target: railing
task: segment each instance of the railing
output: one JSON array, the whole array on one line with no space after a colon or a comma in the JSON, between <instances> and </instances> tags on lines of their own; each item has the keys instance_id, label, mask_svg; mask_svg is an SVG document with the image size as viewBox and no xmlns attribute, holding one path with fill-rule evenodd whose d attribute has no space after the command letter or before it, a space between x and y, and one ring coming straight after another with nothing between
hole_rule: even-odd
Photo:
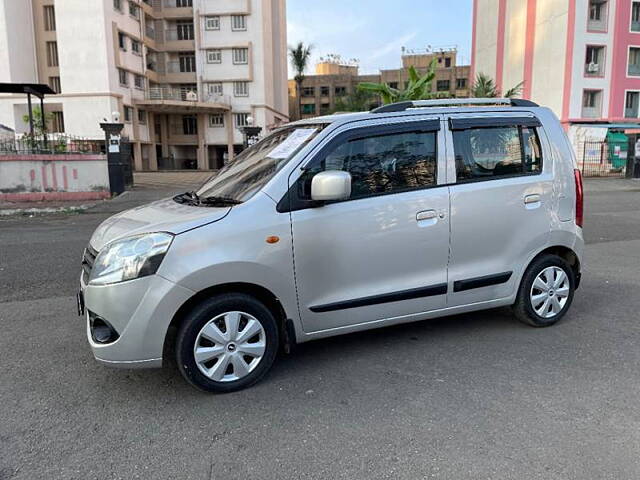
<instances>
[{"instance_id":1,"label":"railing","mask_svg":"<svg viewBox=\"0 0 640 480\"><path fill-rule=\"evenodd\" d=\"M591 20L591 18L588 22L588 30L593 31L602 32L606 31L607 27L606 23L606 19L602 18L604 19L596 20Z\"/></svg>"},{"instance_id":2,"label":"railing","mask_svg":"<svg viewBox=\"0 0 640 480\"><path fill-rule=\"evenodd\" d=\"M164 6L167 8L192 8L193 4L193 0L164 0Z\"/></svg>"},{"instance_id":3,"label":"railing","mask_svg":"<svg viewBox=\"0 0 640 480\"><path fill-rule=\"evenodd\" d=\"M600 107L583 107L582 110L582 118L600 118L601 116L601 111Z\"/></svg>"},{"instance_id":4,"label":"railing","mask_svg":"<svg viewBox=\"0 0 640 480\"><path fill-rule=\"evenodd\" d=\"M145 35L150 38L154 40L156 40L156 31L154 27L151 24L147 23L146 26L145 31Z\"/></svg>"},{"instance_id":5,"label":"railing","mask_svg":"<svg viewBox=\"0 0 640 480\"><path fill-rule=\"evenodd\" d=\"M181 65L181 61L168 61L167 64L167 70L165 70L169 73L195 73L196 69L195 68L195 58L192 62L186 61Z\"/></svg>"},{"instance_id":6,"label":"railing","mask_svg":"<svg viewBox=\"0 0 640 480\"><path fill-rule=\"evenodd\" d=\"M161 100L184 101L197 101L199 100L197 89L185 88L159 87L153 87L146 90L145 97L148 100Z\"/></svg>"},{"instance_id":7,"label":"railing","mask_svg":"<svg viewBox=\"0 0 640 480\"><path fill-rule=\"evenodd\" d=\"M193 28L184 28L180 29L164 29L164 41L193 41L195 36Z\"/></svg>"},{"instance_id":8,"label":"railing","mask_svg":"<svg viewBox=\"0 0 640 480\"><path fill-rule=\"evenodd\" d=\"M35 135L33 136L26 134L19 137L4 139L0 140L0 155L17 155L40 154L79 154L104 153L104 142L87 139L60 133L52 133L47 135Z\"/></svg>"},{"instance_id":9,"label":"railing","mask_svg":"<svg viewBox=\"0 0 640 480\"><path fill-rule=\"evenodd\" d=\"M638 119L639 115L639 109L637 104L636 106L629 108L625 108L625 118L629 118Z\"/></svg>"}]
</instances>

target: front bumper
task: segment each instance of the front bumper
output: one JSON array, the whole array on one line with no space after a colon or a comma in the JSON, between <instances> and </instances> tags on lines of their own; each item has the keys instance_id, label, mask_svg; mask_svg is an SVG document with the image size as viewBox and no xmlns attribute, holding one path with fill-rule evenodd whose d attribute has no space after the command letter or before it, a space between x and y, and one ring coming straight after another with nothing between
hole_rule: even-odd
<instances>
[{"instance_id":1,"label":"front bumper","mask_svg":"<svg viewBox=\"0 0 640 480\"><path fill-rule=\"evenodd\" d=\"M86 313L85 315L88 340L94 356L98 362L110 366L128 368L148 368L161 366L164 343L168 327L176 312L195 292L174 283L158 275L150 276L106 286L82 285L82 289ZM89 319L90 315L98 316L107 321L118 334L117 339L110 343L97 343L93 338Z\"/></svg>"}]
</instances>

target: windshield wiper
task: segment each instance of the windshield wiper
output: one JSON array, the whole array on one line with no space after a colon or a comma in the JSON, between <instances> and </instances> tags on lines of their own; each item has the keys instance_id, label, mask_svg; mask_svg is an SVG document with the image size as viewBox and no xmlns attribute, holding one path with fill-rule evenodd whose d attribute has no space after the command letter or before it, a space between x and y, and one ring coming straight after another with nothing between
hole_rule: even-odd
<instances>
[{"instance_id":1,"label":"windshield wiper","mask_svg":"<svg viewBox=\"0 0 640 480\"><path fill-rule=\"evenodd\" d=\"M237 205L243 203L242 201L233 198L220 196L206 196L208 197L199 198L199 204L207 206L218 206Z\"/></svg>"},{"instance_id":2,"label":"windshield wiper","mask_svg":"<svg viewBox=\"0 0 640 480\"><path fill-rule=\"evenodd\" d=\"M194 190L190 192L186 192L175 196L174 195L173 200L178 203L194 205L199 205L200 201L198 196Z\"/></svg>"}]
</instances>

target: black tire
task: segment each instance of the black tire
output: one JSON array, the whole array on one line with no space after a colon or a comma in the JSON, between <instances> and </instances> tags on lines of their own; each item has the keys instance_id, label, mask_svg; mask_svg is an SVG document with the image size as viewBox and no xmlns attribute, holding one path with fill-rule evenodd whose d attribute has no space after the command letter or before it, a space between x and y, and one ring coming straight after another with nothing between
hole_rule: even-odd
<instances>
[{"instance_id":1,"label":"black tire","mask_svg":"<svg viewBox=\"0 0 640 480\"><path fill-rule=\"evenodd\" d=\"M220 393L228 393L246 388L256 383L269 371L276 357L280 342L277 322L270 310L252 296L240 293L228 293L217 295L204 301L197 306L186 316L178 330L176 341L176 360L178 368L186 380L197 388L207 392ZM245 376L237 380L225 381L216 381L208 377L199 369L194 356L195 343L202 328L215 317L224 313L234 311L244 312L252 316L260 323L264 330L266 339L266 346L262 358L255 368Z\"/></svg>"},{"instance_id":2,"label":"black tire","mask_svg":"<svg viewBox=\"0 0 640 480\"><path fill-rule=\"evenodd\" d=\"M515 316L522 322L535 327L547 327L555 324L566 314L572 303L575 290L575 275L573 270L569 264L562 258L556 255L550 254L544 254L534 260L527 269L522 279L518 292L515 304L512 307ZM566 302L560 311L556 315L551 318L545 318L537 314L530 299L533 283L537 276L544 270L550 267L557 267L562 269L568 277L569 285L569 291Z\"/></svg>"}]
</instances>

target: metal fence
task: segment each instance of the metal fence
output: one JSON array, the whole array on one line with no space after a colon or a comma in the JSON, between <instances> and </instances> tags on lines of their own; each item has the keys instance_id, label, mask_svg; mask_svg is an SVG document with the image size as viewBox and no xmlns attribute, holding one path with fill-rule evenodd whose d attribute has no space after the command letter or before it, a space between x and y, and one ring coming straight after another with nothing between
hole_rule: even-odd
<instances>
[{"instance_id":1,"label":"metal fence","mask_svg":"<svg viewBox=\"0 0 640 480\"><path fill-rule=\"evenodd\" d=\"M579 144L576 154L577 154L578 167L581 171L584 177L625 177L627 168L627 146L605 141L586 141Z\"/></svg>"},{"instance_id":2,"label":"metal fence","mask_svg":"<svg viewBox=\"0 0 640 480\"><path fill-rule=\"evenodd\" d=\"M10 138L5 138L0 140L0 155L17 155L40 154L96 154L105 153L104 141L98 141L62 134L52 134L36 136L24 135L20 137Z\"/></svg>"}]
</instances>

